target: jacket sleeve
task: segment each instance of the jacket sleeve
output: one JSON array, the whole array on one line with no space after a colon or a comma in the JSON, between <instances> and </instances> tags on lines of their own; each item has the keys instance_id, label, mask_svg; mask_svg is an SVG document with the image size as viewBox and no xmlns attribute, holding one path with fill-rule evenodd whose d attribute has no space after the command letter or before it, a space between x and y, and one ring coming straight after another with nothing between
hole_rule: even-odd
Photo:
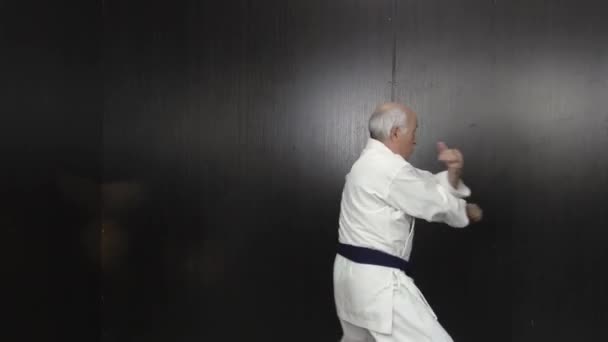
<instances>
[{"instance_id":1,"label":"jacket sleeve","mask_svg":"<svg viewBox=\"0 0 608 342\"><path fill-rule=\"evenodd\" d=\"M446 189L453 195L458 198L466 198L470 196L471 192L469 188L464 184L462 180L459 181L457 188L455 188L449 183L448 176L448 171L443 171L434 175L435 179ZM426 171L421 171L424 172Z\"/></svg>"},{"instance_id":2,"label":"jacket sleeve","mask_svg":"<svg viewBox=\"0 0 608 342\"><path fill-rule=\"evenodd\" d=\"M463 184L456 189L452 188L447 181L447 175L444 175L447 186L436 176L427 171L419 170L410 165L403 166L392 180L389 186L387 198L388 204L402 211L411 216L431 222L439 222L447 224L450 226L460 228L465 227L470 223L466 212L466 201L460 197L465 194L470 195L470 190Z\"/></svg>"}]
</instances>

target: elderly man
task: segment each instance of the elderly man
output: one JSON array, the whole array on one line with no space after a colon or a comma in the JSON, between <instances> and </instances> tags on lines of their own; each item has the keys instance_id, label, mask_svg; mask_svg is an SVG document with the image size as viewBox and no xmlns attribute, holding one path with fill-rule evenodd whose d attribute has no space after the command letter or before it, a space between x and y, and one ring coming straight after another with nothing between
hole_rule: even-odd
<instances>
[{"instance_id":1,"label":"elderly man","mask_svg":"<svg viewBox=\"0 0 608 342\"><path fill-rule=\"evenodd\" d=\"M386 103L376 108L369 121L370 138L364 150L347 175L342 197L339 224L339 238L338 251L334 265L334 291L337 311L343 330L342 342L368 341L385 342L453 341L437 320L436 316L408 274L408 261L411 253L415 218L433 222L442 222L454 227L465 227L471 222L480 221L482 213L477 205L465 202L464 198L471 194L460 178L463 166L463 156L458 150L449 148L442 142L438 143L438 159L446 164L447 170L434 175L426 171L417 169L407 162L416 144L415 135L417 124L416 113L402 104Z\"/></svg>"}]
</instances>

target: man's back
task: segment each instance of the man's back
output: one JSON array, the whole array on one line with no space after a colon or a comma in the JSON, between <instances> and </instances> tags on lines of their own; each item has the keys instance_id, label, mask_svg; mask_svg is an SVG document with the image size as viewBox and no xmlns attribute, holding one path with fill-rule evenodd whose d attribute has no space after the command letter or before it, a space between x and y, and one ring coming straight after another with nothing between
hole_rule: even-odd
<instances>
[{"instance_id":1,"label":"man's back","mask_svg":"<svg viewBox=\"0 0 608 342\"><path fill-rule=\"evenodd\" d=\"M410 166L404 159L393 153L380 142L371 138L366 147L347 175L342 197L339 225L340 242L348 244L380 250L399 257L406 258L404 254L406 247L405 243L409 232L408 227L412 219L402 211L389 204L390 186L396 174L405 167Z\"/></svg>"}]
</instances>

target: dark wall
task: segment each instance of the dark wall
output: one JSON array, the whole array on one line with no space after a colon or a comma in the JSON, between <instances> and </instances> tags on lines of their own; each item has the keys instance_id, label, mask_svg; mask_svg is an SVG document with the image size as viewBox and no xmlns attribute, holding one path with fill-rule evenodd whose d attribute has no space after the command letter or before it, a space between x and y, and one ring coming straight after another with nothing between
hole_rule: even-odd
<instances>
[{"instance_id":1,"label":"dark wall","mask_svg":"<svg viewBox=\"0 0 608 342\"><path fill-rule=\"evenodd\" d=\"M104 71L105 75L104 165L106 182L126 182L138 191L131 205L122 212L116 235L129 242L105 273L104 328L108 341L141 338L154 341L237 340L284 340L297 341L334 340L339 332L333 306L331 275L340 193L346 168L354 160L365 140L365 123L372 108L390 95L391 65L391 3L387 1L274 1L191 2L182 4L106 1L105 15Z\"/></svg>"},{"instance_id":2,"label":"dark wall","mask_svg":"<svg viewBox=\"0 0 608 342\"><path fill-rule=\"evenodd\" d=\"M125 241L107 273L104 329L112 341L133 338L194 340L206 337L227 340L333 340L339 335L331 293L331 270L340 192L344 176L366 140L366 120L374 105L391 97L394 34L396 29L395 97L413 106L420 114L419 149L413 160L418 166L438 171L433 143L441 139L464 150L467 162L466 179L487 215L483 224L458 232L439 225L420 224L414 255L419 284L456 340L568 340L579 335L593 340L605 336L606 311L602 291L607 277L600 264L607 259L602 247L606 236L601 230L608 222L601 208L606 204L606 158L601 157L606 141L607 113L599 98L606 93L606 28L600 2L517 1L444 1L385 1L289 1L159 4L106 1L104 55L105 86L104 161L106 181L132 184L136 199L124 211L114 233Z\"/></svg>"},{"instance_id":3,"label":"dark wall","mask_svg":"<svg viewBox=\"0 0 608 342\"><path fill-rule=\"evenodd\" d=\"M598 1L408 1L400 3L397 69L398 99L414 106L421 116L418 152L413 161L422 168L440 170L435 160L434 142L441 139L462 149L465 156L465 179L473 190L473 197L486 211L486 221L463 232L420 224L413 257L419 276L417 281L456 340L469 341L493 340L536 341L604 340L608 338L608 313L605 292L608 279L606 250L608 219L605 208L608 203L608 159L604 150L608 143L608 111L604 103L608 90L608 24L605 19L606 6Z\"/></svg>"},{"instance_id":4,"label":"dark wall","mask_svg":"<svg viewBox=\"0 0 608 342\"><path fill-rule=\"evenodd\" d=\"M2 269L2 310L8 318L3 319L0 341L93 341L99 337L99 212L101 207L98 183L100 177L102 98L99 68L100 7L91 2L73 1L2 1L0 6L0 148L2 159L0 170L0 253Z\"/></svg>"},{"instance_id":5,"label":"dark wall","mask_svg":"<svg viewBox=\"0 0 608 342\"><path fill-rule=\"evenodd\" d=\"M157 341L336 341L341 334L335 314L331 282L340 195L346 173L367 140L366 122L374 106L393 97L412 106L419 114L418 148L411 162L422 168L439 172L434 143L440 139L463 150L466 162L465 179L485 212L485 222L461 231L419 221L413 254L416 281L456 341L604 341L608 334L606 251L608 188L608 112L602 100L608 92L608 26L601 1L434 1L320 1L180 1L106 0L99 2L25 2L0 4L2 144L1 213L3 263L7 288L4 305L14 317L2 340Z\"/></svg>"}]
</instances>

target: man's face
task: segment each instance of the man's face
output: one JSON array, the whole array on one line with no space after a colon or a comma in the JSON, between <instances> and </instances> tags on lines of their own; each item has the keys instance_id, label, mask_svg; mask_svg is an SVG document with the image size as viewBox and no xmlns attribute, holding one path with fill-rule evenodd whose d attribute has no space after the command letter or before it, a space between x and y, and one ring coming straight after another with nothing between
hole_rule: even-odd
<instances>
[{"instance_id":1,"label":"man's face","mask_svg":"<svg viewBox=\"0 0 608 342\"><path fill-rule=\"evenodd\" d=\"M417 117L416 113L411 110L408 114L408 121L407 125L408 129L399 129L398 138L399 153L404 159L408 159L412 154L414 152L414 148L416 144Z\"/></svg>"}]
</instances>

